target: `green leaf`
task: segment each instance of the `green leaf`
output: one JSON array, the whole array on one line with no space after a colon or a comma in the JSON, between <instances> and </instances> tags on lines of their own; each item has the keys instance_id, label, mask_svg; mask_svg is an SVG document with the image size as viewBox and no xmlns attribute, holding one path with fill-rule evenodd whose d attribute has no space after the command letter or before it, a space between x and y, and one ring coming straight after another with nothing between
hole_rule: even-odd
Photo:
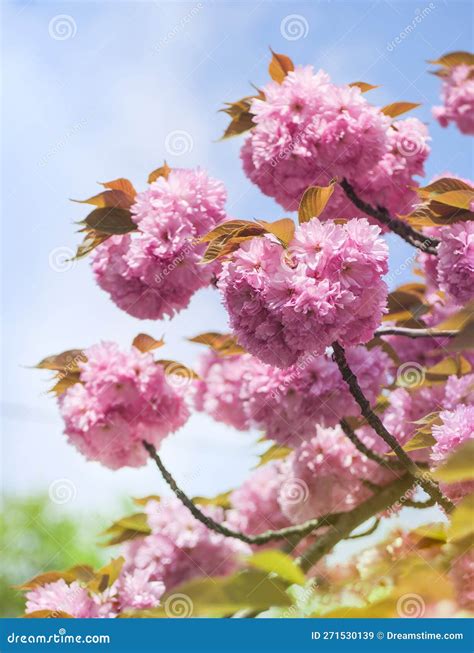
<instances>
[{"instance_id":1,"label":"green leaf","mask_svg":"<svg viewBox=\"0 0 474 653\"><path fill-rule=\"evenodd\" d=\"M206 497L198 496L192 498L193 503L202 506L207 506L212 505L221 507L227 509L231 507L230 499L231 491L223 493L211 498Z\"/></svg>"},{"instance_id":2,"label":"green leaf","mask_svg":"<svg viewBox=\"0 0 474 653\"><path fill-rule=\"evenodd\" d=\"M401 101L403 102L396 102L388 105L382 108L381 112L390 117L394 118L399 116L420 106L422 106L418 103L413 103L407 102Z\"/></svg>"},{"instance_id":3,"label":"green leaf","mask_svg":"<svg viewBox=\"0 0 474 653\"><path fill-rule=\"evenodd\" d=\"M161 606L154 609L128 612L119 616L127 618L132 617L163 618L177 616L209 617L221 617L234 614L240 610L248 609L261 612L272 606L288 606L292 604L292 600L286 592L289 584L278 578L269 578L268 574L257 570L249 570L229 576L199 578L179 586L168 592L160 599ZM174 599L185 603L187 615L177 611L174 615L173 604Z\"/></svg>"},{"instance_id":4,"label":"green leaf","mask_svg":"<svg viewBox=\"0 0 474 653\"><path fill-rule=\"evenodd\" d=\"M404 451L408 452L422 449L430 447L436 444L436 440L431 434L424 431L418 431L414 437L406 443L403 447Z\"/></svg>"},{"instance_id":5,"label":"green leaf","mask_svg":"<svg viewBox=\"0 0 474 653\"><path fill-rule=\"evenodd\" d=\"M456 507L451 516L451 522L448 531L448 541L450 542L460 540L474 532L474 494L470 494L461 501Z\"/></svg>"},{"instance_id":6,"label":"green leaf","mask_svg":"<svg viewBox=\"0 0 474 653\"><path fill-rule=\"evenodd\" d=\"M330 185L323 187L311 187L307 188L303 195L299 205L298 214L300 224L309 221L315 217L319 217L324 210L334 190L335 183L330 183Z\"/></svg>"},{"instance_id":7,"label":"green leaf","mask_svg":"<svg viewBox=\"0 0 474 653\"><path fill-rule=\"evenodd\" d=\"M128 233L137 229L137 225L133 221L131 217L130 211L119 208L106 207L96 209L90 213L84 221L87 227L106 234L113 235L122 235Z\"/></svg>"},{"instance_id":8,"label":"green leaf","mask_svg":"<svg viewBox=\"0 0 474 653\"><path fill-rule=\"evenodd\" d=\"M96 572L92 580L88 584L88 589L92 592L101 593L112 586L119 576L125 560L122 556L115 559L112 559L110 563Z\"/></svg>"},{"instance_id":9,"label":"green leaf","mask_svg":"<svg viewBox=\"0 0 474 653\"><path fill-rule=\"evenodd\" d=\"M273 460L277 460L285 458L292 452L291 448L278 444L274 444L261 456L257 467L259 467L268 463Z\"/></svg>"},{"instance_id":10,"label":"green leaf","mask_svg":"<svg viewBox=\"0 0 474 653\"><path fill-rule=\"evenodd\" d=\"M151 534L151 530L147 521L147 515L144 513L136 513L124 517L115 522L107 529L102 534L110 537L102 546L109 546L117 544L142 536Z\"/></svg>"},{"instance_id":11,"label":"green leaf","mask_svg":"<svg viewBox=\"0 0 474 653\"><path fill-rule=\"evenodd\" d=\"M292 558L281 551L275 549L258 552L246 560L247 564L268 573L273 572L281 578L293 584L305 585L306 580L305 576L301 569Z\"/></svg>"},{"instance_id":12,"label":"green leaf","mask_svg":"<svg viewBox=\"0 0 474 653\"><path fill-rule=\"evenodd\" d=\"M474 480L474 439L464 443L451 454L443 465L438 468L432 475L437 480L446 483L452 483L470 480Z\"/></svg>"}]
</instances>

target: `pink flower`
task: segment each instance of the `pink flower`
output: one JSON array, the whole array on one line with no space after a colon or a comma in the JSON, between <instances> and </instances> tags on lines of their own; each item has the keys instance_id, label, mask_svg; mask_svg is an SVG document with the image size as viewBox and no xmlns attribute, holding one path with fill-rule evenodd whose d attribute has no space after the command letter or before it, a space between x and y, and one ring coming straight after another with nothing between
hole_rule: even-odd
<instances>
[{"instance_id":1,"label":"pink flower","mask_svg":"<svg viewBox=\"0 0 474 653\"><path fill-rule=\"evenodd\" d=\"M117 582L117 589L120 611L147 609L158 607L160 603L160 599L165 590L165 586L163 582L159 580L153 580L153 570L151 565L150 568L136 569L121 574Z\"/></svg>"},{"instance_id":2,"label":"pink flower","mask_svg":"<svg viewBox=\"0 0 474 653\"><path fill-rule=\"evenodd\" d=\"M376 484L382 484L393 478L393 473L383 469L360 454L339 427L327 429L318 426L316 436L296 449L282 464L283 478L279 495L279 500L283 513L289 517L293 523L298 523L330 513L348 511L369 497L371 492L363 483L364 478Z\"/></svg>"},{"instance_id":3,"label":"pink flower","mask_svg":"<svg viewBox=\"0 0 474 653\"><path fill-rule=\"evenodd\" d=\"M143 319L160 319L165 315L171 317L187 306L193 294L199 289L208 285L218 268L216 264L200 265L200 259L205 248L205 244L196 244L196 240L226 218L225 208L226 193L222 183L211 178L202 170L175 169L171 171L167 179L161 177L151 184L147 190L138 194L131 210L139 230L128 235L111 237L93 252L92 266L97 281L119 307L134 316Z\"/></svg>"},{"instance_id":4,"label":"pink flower","mask_svg":"<svg viewBox=\"0 0 474 653\"><path fill-rule=\"evenodd\" d=\"M55 612L64 612L76 618L88 618L96 616L96 605L86 589L84 588L76 581L68 585L63 578L59 580L40 586L28 591L26 598L26 613L30 613L38 611L47 610Z\"/></svg>"},{"instance_id":5,"label":"pink flower","mask_svg":"<svg viewBox=\"0 0 474 653\"><path fill-rule=\"evenodd\" d=\"M164 438L178 429L187 421L189 412L184 399L167 381L162 367L155 362L151 354L144 354L134 347L128 352L121 352L115 343L102 343L85 350L87 361L80 364L80 382L73 385L59 399L60 410L65 423L65 432L70 442L90 460L96 460L113 469L125 466L138 467L146 464L148 455L142 444L142 439L158 447Z\"/></svg>"},{"instance_id":6,"label":"pink flower","mask_svg":"<svg viewBox=\"0 0 474 653\"><path fill-rule=\"evenodd\" d=\"M209 529L202 523L194 518L187 508L177 498L165 498L159 501L149 501L145 509L152 534L141 538L136 538L125 545L125 562L124 573L136 574L136 570L146 570L148 582L163 582L167 591L195 577L221 575L231 573L239 567L241 557L250 553L251 548L238 540L223 536ZM225 523L226 517L222 509L214 506L201 506L202 511L217 521Z\"/></svg>"},{"instance_id":7,"label":"pink flower","mask_svg":"<svg viewBox=\"0 0 474 653\"><path fill-rule=\"evenodd\" d=\"M233 507L237 513L244 532L250 534L259 534L267 530L276 530L289 526L289 520L282 512L278 500L279 491L282 481L281 467L279 461L273 461L255 470L243 484L238 489L233 491L230 498Z\"/></svg>"},{"instance_id":8,"label":"pink flower","mask_svg":"<svg viewBox=\"0 0 474 653\"><path fill-rule=\"evenodd\" d=\"M467 221L454 224L441 230L441 241L438 252L437 276L440 288L451 295L460 305L467 302L474 298L474 223Z\"/></svg>"},{"instance_id":9,"label":"pink flower","mask_svg":"<svg viewBox=\"0 0 474 653\"><path fill-rule=\"evenodd\" d=\"M467 134L474 134L474 81L473 76L474 66L460 64L449 69L447 74L443 79L441 96L443 102L443 106L438 106L433 108L433 114L442 127L447 127L450 122L454 122L462 133Z\"/></svg>"},{"instance_id":10,"label":"pink flower","mask_svg":"<svg viewBox=\"0 0 474 653\"><path fill-rule=\"evenodd\" d=\"M445 410L440 413L441 425L435 424L432 429L432 434L436 440L436 443L432 449L431 459L435 466L439 466L455 451L464 443L474 438L474 405L459 404L455 409L451 411ZM468 494L474 491L474 481L462 481L462 482L440 485L443 491L455 504Z\"/></svg>"},{"instance_id":11,"label":"pink flower","mask_svg":"<svg viewBox=\"0 0 474 653\"><path fill-rule=\"evenodd\" d=\"M194 399L196 409L206 413L211 416L217 421L221 422L240 430L245 430L251 427L246 412L246 400L245 379L258 362L249 355L220 356L213 352L209 351L200 358L197 370L200 377L196 382L196 389Z\"/></svg>"},{"instance_id":12,"label":"pink flower","mask_svg":"<svg viewBox=\"0 0 474 653\"><path fill-rule=\"evenodd\" d=\"M387 289L381 277L387 270L387 245L380 237L380 229L364 219L350 221L346 224L321 223L316 218L299 226L288 251L291 258L285 257L283 248L266 237L244 242L230 261L224 264L219 284L230 319L230 324L241 345L264 362L284 368L296 363L304 353L321 354L335 339L346 345L362 344L370 340L385 308Z\"/></svg>"},{"instance_id":13,"label":"pink flower","mask_svg":"<svg viewBox=\"0 0 474 653\"><path fill-rule=\"evenodd\" d=\"M314 72L311 66L297 68L286 76L282 84L271 82L263 88L265 100L255 100L251 108L256 125L252 130L242 149L241 156L246 174L265 194L273 197L286 209L295 210L304 191L310 185L327 183L332 176L346 177L350 174L354 177L363 175L382 158L387 149L387 128L390 120L369 104L358 88L331 84L328 74L322 71Z\"/></svg>"},{"instance_id":14,"label":"pink flower","mask_svg":"<svg viewBox=\"0 0 474 653\"><path fill-rule=\"evenodd\" d=\"M359 415L360 411L353 399L335 363L328 354L319 356L307 355L296 364L283 370L268 365L249 355L220 357L210 351L202 357L200 368L201 377L195 402L198 410L205 410L217 420L231 425L243 431L253 427L264 431L267 438L292 446L314 436L317 425L334 426L342 417ZM368 350L362 347L347 348L346 354L351 368L357 374L360 385L370 402L374 402L383 386L387 383L391 363L389 357L378 347Z\"/></svg>"},{"instance_id":15,"label":"pink flower","mask_svg":"<svg viewBox=\"0 0 474 653\"><path fill-rule=\"evenodd\" d=\"M451 567L449 574L454 584L456 592L456 598L460 607L466 610L474 611L474 552L470 550L455 559Z\"/></svg>"}]
</instances>

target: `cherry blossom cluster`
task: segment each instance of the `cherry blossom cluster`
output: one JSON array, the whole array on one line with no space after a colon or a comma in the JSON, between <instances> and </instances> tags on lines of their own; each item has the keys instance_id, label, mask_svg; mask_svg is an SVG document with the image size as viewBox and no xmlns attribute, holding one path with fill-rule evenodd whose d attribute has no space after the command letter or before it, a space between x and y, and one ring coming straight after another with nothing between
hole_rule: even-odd
<instances>
[{"instance_id":1,"label":"cherry blossom cluster","mask_svg":"<svg viewBox=\"0 0 474 653\"><path fill-rule=\"evenodd\" d=\"M461 305L474 298L474 223L470 221L454 223L448 227L434 228L429 229L430 234L440 239L437 256L426 254L421 254L419 259L433 291L439 288L450 296L454 302Z\"/></svg>"},{"instance_id":2,"label":"cherry blossom cluster","mask_svg":"<svg viewBox=\"0 0 474 653\"><path fill-rule=\"evenodd\" d=\"M442 91L442 97L443 105L434 107L433 114L442 127L447 127L449 123L453 122L463 134L474 134L474 78L473 76L474 66L465 64L460 64L449 69L443 78Z\"/></svg>"},{"instance_id":3,"label":"cherry blossom cluster","mask_svg":"<svg viewBox=\"0 0 474 653\"><path fill-rule=\"evenodd\" d=\"M429 153L427 126L414 117L392 123L386 116L368 103L358 87L332 85L327 74L322 71L315 73L310 66L289 73L280 85L273 81L263 88L265 99L254 99L251 109L256 124L242 148L241 155L245 172L263 193L272 197L287 210L296 210L306 187L314 185L325 186L336 176L347 179L363 200L386 208L393 213L408 213L416 200L414 175L424 175L424 163ZM338 186L321 219L356 217L365 217L345 196Z\"/></svg>"},{"instance_id":4,"label":"cherry blossom cluster","mask_svg":"<svg viewBox=\"0 0 474 653\"><path fill-rule=\"evenodd\" d=\"M167 435L176 431L188 420L189 412L185 399L180 391L168 383L162 366L156 363L150 353L143 353L134 347L127 352L122 352L115 343L105 342L88 348L83 352L88 360L80 362L80 382L74 384L59 397L60 411L65 423L65 432L70 443L90 460L98 461L110 468L115 469L125 466L138 467L146 464L148 455L142 444L143 439L157 448Z\"/></svg>"},{"instance_id":5,"label":"cherry blossom cluster","mask_svg":"<svg viewBox=\"0 0 474 653\"><path fill-rule=\"evenodd\" d=\"M283 368L295 364L305 353L322 354L335 339L345 346L366 343L371 339L385 309L387 288L381 276L387 272L387 246L377 226L370 225L366 219L355 219L343 224L321 223L317 218L298 226L288 251L265 236L244 242L231 259L224 264L219 284L232 328L239 342L247 351L268 364Z\"/></svg>"},{"instance_id":6,"label":"cherry blossom cluster","mask_svg":"<svg viewBox=\"0 0 474 653\"><path fill-rule=\"evenodd\" d=\"M242 431L254 427L263 430L268 438L283 444L293 446L314 435L318 424L325 426L334 426L343 417L360 415L360 410L353 399L335 363L329 353L320 356L308 355L298 363L286 369L275 368L247 354L223 357L210 351L201 357L199 369L201 379L196 383L195 406L218 420ZM392 364L389 356L378 347L368 350L361 346L348 348L346 355L352 370L357 374L360 385L370 402L375 402L379 393L388 381Z\"/></svg>"},{"instance_id":7,"label":"cherry blossom cluster","mask_svg":"<svg viewBox=\"0 0 474 653\"><path fill-rule=\"evenodd\" d=\"M193 294L201 288L209 284L216 270L216 265L203 266L199 264L205 246L195 241L227 217L225 212L226 192L222 183L210 177L202 170L173 169L167 177L160 177L145 190L137 195L135 203L131 208L132 217L139 229L129 234L109 238L93 252L92 267L98 284L106 291L117 306L134 316L143 319L160 319L166 316L171 317L187 306Z\"/></svg>"}]
</instances>

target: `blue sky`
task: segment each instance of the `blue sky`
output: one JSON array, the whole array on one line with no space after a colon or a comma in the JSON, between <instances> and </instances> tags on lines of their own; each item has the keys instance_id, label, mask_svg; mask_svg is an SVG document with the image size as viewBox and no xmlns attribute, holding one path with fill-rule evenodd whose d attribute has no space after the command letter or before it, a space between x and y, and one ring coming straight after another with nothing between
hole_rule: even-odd
<instances>
[{"instance_id":1,"label":"blue sky","mask_svg":"<svg viewBox=\"0 0 474 653\"><path fill-rule=\"evenodd\" d=\"M83 198L96 193L96 182L126 176L141 190L149 173L165 159L175 168L201 165L227 184L231 216L273 219L283 216L281 209L246 180L239 163L240 138L216 144L226 124L225 116L217 112L223 101L237 99L267 80L268 46L291 56L294 61L326 69L337 83L359 80L382 85L369 96L376 105L405 100L424 104L415 114L430 125L433 151L427 167L427 176L448 170L472 178L472 149L453 127L442 131L431 118L430 107L438 102L439 79L427 73L429 60L451 50L472 49L472 8L469 2L445 1L305 2L51 2L30 0L3 2L4 97L3 102L3 292L4 314L3 347L3 488L16 494L43 489L66 477L75 486L75 497L66 508L89 505L114 511L119 495L145 495L162 490L155 468L112 472L86 460L66 444L54 400L47 395L46 374L27 368L48 354L110 338L127 347L139 330L166 337L167 347L162 356L192 363L200 349L183 338L208 330L226 330L226 317L217 295L209 290L196 294L189 308L170 323L139 322L116 308L94 283L87 260L62 270L61 257L79 242L72 223L85 215L83 207L71 203L68 198ZM256 434L239 434L199 414L164 446L164 459L190 494L207 494L226 490L242 481L254 461ZM391 237L392 269L399 269L412 253L407 245ZM166 151L166 138L175 131L186 132L187 152L173 155ZM303 29L301 38L288 40L283 26L294 20ZM396 276L396 284L408 280L408 270Z\"/></svg>"}]
</instances>

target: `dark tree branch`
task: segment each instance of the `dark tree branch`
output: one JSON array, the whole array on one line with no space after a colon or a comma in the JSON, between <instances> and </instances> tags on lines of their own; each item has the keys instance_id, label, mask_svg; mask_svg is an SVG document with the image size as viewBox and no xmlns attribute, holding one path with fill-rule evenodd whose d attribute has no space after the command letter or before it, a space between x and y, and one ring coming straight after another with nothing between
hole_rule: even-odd
<instances>
[{"instance_id":1,"label":"dark tree branch","mask_svg":"<svg viewBox=\"0 0 474 653\"><path fill-rule=\"evenodd\" d=\"M375 331L374 336L380 336L395 335L408 337L414 339L428 337L454 337L461 333L457 330L451 330L421 329L402 327L381 327Z\"/></svg>"},{"instance_id":2,"label":"dark tree branch","mask_svg":"<svg viewBox=\"0 0 474 653\"><path fill-rule=\"evenodd\" d=\"M342 513L332 526L322 535L300 557L297 562L305 573L330 551L340 541L348 538L355 529L372 517L400 501L404 494L414 486L414 480L411 475L407 474L386 486L379 492L349 512Z\"/></svg>"},{"instance_id":3,"label":"dark tree branch","mask_svg":"<svg viewBox=\"0 0 474 653\"><path fill-rule=\"evenodd\" d=\"M165 467L154 446L144 441L143 445L158 467L164 479L174 493L183 504L189 509L193 516L208 528L224 536L238 539L246 543L253 545L260 545L265 544L273 540L291 539L294 535L301 539L313 531L320 528L328 526L338 519L342 513L336 513L323 516L319 518L310 520L299 525L289 527L277 530L269 530L257 535L252 536L229 528L204 514L193 502L179 487L171 474Z\"/></svg>"},{"instance_id":4,"label":"dark tree branch","mask_svg":"<svg viewBox=\"0 0 474 653\"><path fill-rule=\"evenodd\" d=\"M431 497L425 501L419 501L408 499L404 501L404 506L419 509L424 509L436 505L436 500Z\"/></svg>"},{"instance_id":5,"label":"dark tree branch","mask_svg":"<svg viewBox=\"0 0 474 653\"><path fill-rule=\"evenodd\" d=\"M346 539L356 539L360 538L365 537L375 532L380 522L380 518L375 518L373 525L363 532L348 536Z\"/></svg>"},{"instance_id":6,"label":"dark tree branch","mask_svg":"<svg viewBox=\"0 0 474 653\"><path fill-rule=\"evenodd\" d=\"M369 215L398 235L410 244L416 247L426 253L437 255L437 247L439 243L437 239L428 237L417 231L407 223L397 218L392 217L384 207L377 207L375 208L358 197L351 184L345 178L339 183L346 195L357 208Z\"/></svg>"},{"instance_id":7,"label":"dark tree branch","mask_svg":"<svg viewBox=\"0 0 474 653\"><path fill-rule=\"evenodd\" d=\"M442 494L437 483L430 477L429 473L422 471L403 449L397 440L385 427L381 420L373 411L368 401L362 391L356 377L350 368L346 360L344 348L335 341L332 346L334 353L334 357L343 378L346 382L353 397L359 406L362 414L368 423L396 455L404 468L428 494L448 512L451 512L454 508L454 504L446 497Z\"/></svg>"}]
</instances>

